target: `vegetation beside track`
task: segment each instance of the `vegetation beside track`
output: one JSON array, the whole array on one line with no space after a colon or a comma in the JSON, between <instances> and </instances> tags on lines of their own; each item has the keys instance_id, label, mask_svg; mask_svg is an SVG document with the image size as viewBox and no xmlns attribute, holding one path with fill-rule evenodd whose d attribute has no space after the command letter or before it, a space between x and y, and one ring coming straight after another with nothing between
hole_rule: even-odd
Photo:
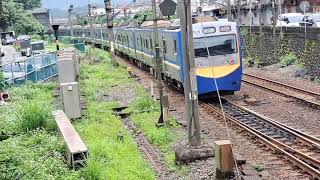
<instances>
[{"instance_id":1,"label":"vegetation beside track","mask_svg":"<svg viewBox=\"0 0 320 180\"><path fill-rule=\"evenodd\" d=\"M151 98L148 92L147 92L141 87L137 88L135 93L136 99L133 103L129 105L127 111L132 113L131 118L135 124L136 124L146 137L150 143L151 143L155 146L163 153L166 166L167 166L170 171L175 172L182 176L186 175L187 170L187 166L180 166L175 163L175 156L173 146L175 142L180 138L180 134L174 133L175 129L179 127L174 119L170 119L170 122L165 126L160 128L156 127L160 113L159 107L158 103L154 102Z\"/></svg>"},{"instance_id":2,"label":"vegetation beside track","mask_svg":"<svg viewBox=\"0 0 320 180\"><path fill-rule=\"evenodd\" d=\"M87 179L155 179L155 174L141 155L133 139L123 126L120 117L116 116L111 109L118 106L119 102L116 100L108 100L104 101L99 98L99 94L107 93L112 91L112 85L118 85L122 83L128 86L133 86L134 80L128 78L126 70L121 67L111 67L108 53L97 49L93 51L90 48L82 61L81 70L80 88L85 96L86 104L86 118L83 119L75 125L78 132L85 142L89 149L90 154L88 160L87 168L84 171L84 177ZM123 137L123 141L118 139L119 134Z\"/></svg>"},{"instance_id":3,"label":"vegetation beside track","mask_svg":"<svg viewBox=\"0 0 320 180\"><path fill-rule=\"evenodd\" d=\"M52 91L55 86L53 83L39 84L28 83L18 87L11 87L6 90L10 95L10 102L6 105L0 107L0 133L1 137L0 146L0 179L78 179L80 174L81 173L69 169L66 164L64 157L64 147L61 139L56 131L56 127L53 119L51 115L53 99L52 95Z\"/></svg>"}]
</instances>

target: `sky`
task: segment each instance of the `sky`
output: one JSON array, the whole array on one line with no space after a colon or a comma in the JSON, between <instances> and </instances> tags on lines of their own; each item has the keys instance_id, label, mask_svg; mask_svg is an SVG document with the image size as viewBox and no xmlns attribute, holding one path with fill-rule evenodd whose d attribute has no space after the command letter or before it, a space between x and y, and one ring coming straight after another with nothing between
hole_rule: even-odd
<instances>
[{"instance_id":1,"label":"sky","mask_svg":"<svg viewBox=\"0 0 320 180\"><path fill-rule=\"evenodd\" d=\"M86 6L88 4L89 0L42 0L42 7L44 7L50 9L66 9L70 6L71 1L74 6L74 7L81 6ZM113 4L114 3L128 2L130 0L112 0ZM99 4L104 4L104 0L91 0L91 1L96 3Z\"/></svg>"}]
</instances>

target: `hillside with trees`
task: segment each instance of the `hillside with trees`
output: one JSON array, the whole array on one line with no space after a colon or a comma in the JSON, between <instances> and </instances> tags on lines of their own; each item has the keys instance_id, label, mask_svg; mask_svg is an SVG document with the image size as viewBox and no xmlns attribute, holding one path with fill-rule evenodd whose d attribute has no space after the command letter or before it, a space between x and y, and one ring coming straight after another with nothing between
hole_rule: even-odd
<instances>
[{"instance_id":1,"label":"hillside with trees","mask_svg":"<svg viewBox=\"0 0 320 180\"><path fill-rule=\"evenodd\" d=\"M0 15L0 28L4 31L13 30L18 34L23 34L32 33L32 34L39 33L43 33L46 29L47 28L42 25L32 16L31 12L32 10L41 6L41 0L2 0L2 12Z\"/></svg>"}]
</instances>

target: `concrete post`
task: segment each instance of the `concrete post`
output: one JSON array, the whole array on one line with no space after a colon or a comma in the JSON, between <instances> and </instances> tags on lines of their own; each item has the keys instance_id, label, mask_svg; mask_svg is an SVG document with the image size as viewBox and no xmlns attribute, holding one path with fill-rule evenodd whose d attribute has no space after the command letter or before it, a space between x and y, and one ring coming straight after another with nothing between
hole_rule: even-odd
<instances>
[{"instance_id":1,"label":"concrete post","mask_svg":"<svg viewBox=\"0 0 320 180\"><path fill-rule=\"evenodd\" d=\"M178 10L180 19L180 24L182 37L183 59L184 84L184 91L186 104L186 108L188 131L188 142L190 147L196 147L201 145L201 138L200 133L201 133L199 120L198 107L198 95L196 78L194 57L193 42L192 17L191 19L191 4L190 0L179 0L178 3L180 10Z\"/></svg>"},{"instance_id":2,"label":"concrete post","mask_svg":"<svg viewBox=\"0 0 320 180\"><path fill-rule=\"evenodd\" d=\"M216 178L230 179L234 177L234 171L233 173L234 164L233 155L231 146L231 142L228 140L221 140L219 141L215 141L214 144L215 163L216 167Z\"/></svg>"}]
</instances>

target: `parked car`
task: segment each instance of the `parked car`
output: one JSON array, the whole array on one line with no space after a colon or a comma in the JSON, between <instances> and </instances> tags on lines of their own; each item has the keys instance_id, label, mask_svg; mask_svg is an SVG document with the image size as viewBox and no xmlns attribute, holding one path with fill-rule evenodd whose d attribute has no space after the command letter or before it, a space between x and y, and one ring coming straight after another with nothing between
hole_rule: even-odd
<instances>
[{"instance_id":1,"label":"parked car","mask_svg":"<svg viewBox=\"0 0 320 180\"><path fill-rule=\"evenodd\" d=\"M303 19L302 20L299 24L301 24L299 25L304 27L305 25L308 26L312 26L312 24L310 20L310 15L304 15Z\"/></svg>"},{"instance_id":2,"label":"parked car","mask_svg":"<svg viewBox=\"0 0 320 180\"><path fill-rule=\"evenodd\" d=\"M313 27L318 27L319 29L320 25L320 13L315 13L317 14L313 14L308 17L308 22L309 20L310 24L312 24Z\"/></svg>"},{"instance_id":3,"label":"parked car","mask_svg":"<svg viewBox=\"0 0 320 180\"><path fill-rule=\"evenodd\" d=\"M31 43L31 47L32 55L36 55L40 54L45 53L44 44L42 41L37 41L39 42L33 42Z\"/></svg>"},{"instance_id":4,"label":"parked car","mask_svg":"<svg viewBox=\"0 0 320 180\"><path fill-rule=\"evenodd\" d=\"M279 27L280 26L295 27L299 27L304 17L304 15L300 13L285 13L287 14L283 14L279 15L277 22L277 24L275 24Z\"/></svg>"},{"instance_id":5,"label":"parked car","mask_svg":"<svg viewBox=\"0 0 320 180\"><path fill-rule=\"evenodd\" d=\"M17 41L24 41L31 40L31 37L28 35L21 35L17 37Z\"/></svg>"},{"instance_id":6,"label":"parked car","mask_svg":"<svg viewBox=\"0 0 320 180\"><path fill-rule=\"evenodd\" d=\"M14 44L16 40L12 37L6 37L6 38L2 40L2 44L5 45L13 45Z\"/></svg>"},{"instance_id":7,"label":"parked car","mask_svg":"<svg viewBox=\"0 0 320 180\"><path fill-rule=\"evenodd\" d=\"M19 42L20 46L21 55L23 56L27 56L27 57L31 56L31 45L30 40L24 40Z\"/></svg>"}]
</instances>

